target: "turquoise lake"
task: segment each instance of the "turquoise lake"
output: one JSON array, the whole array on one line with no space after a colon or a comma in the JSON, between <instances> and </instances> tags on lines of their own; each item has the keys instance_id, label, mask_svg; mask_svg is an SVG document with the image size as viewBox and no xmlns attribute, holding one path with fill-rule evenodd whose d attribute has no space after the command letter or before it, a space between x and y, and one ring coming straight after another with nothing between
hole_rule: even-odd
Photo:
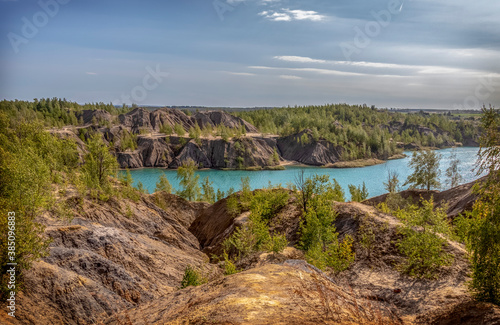
<instances>
[{"instance_id":1,"label":"turquoise lake","mask_svg":"<svg viewBox=\"0 0 500 325\"><path fill-rule=\"evenodd\" d=\"M196 172L200 177L200 181L207 176L213 184L215 190L219 189L226 192L231 186L238 192L242 177L250 176L250 184L253 189L268 187L269 183L276 185L280 184L285 187L288 183L292 183L298 173L304 170L307 177L315 174L330 175L330 178L335 178L344 189L346 193L346 199L349 199L348 184L361 185L364 181L369 192L369 197L377 196L385 193L383 184L386 180L389 169L395 171L399 174L399 178L402 184L411 172L407 167L412 152L404 152L409 156L403 159L392 160L380 165L358 168L335 169L316 167L287 166L286 170L276 171L241 171L201 170ZM463 184L479 178L474 170L477 160L478 148L464 147L462 148L437 150L442 156L440 164L442 189L449 188L445 174L445 170L449 167L451 151L455 150L460 161L459 170L464 179ZM161 174L165 174L175 190L179 187L176 177L176 170L171 170L160 168L144 168L130 171L134 181L134 187L140 181L149 192L153 193L157 182Z\"/></svg>"}]
</instances>

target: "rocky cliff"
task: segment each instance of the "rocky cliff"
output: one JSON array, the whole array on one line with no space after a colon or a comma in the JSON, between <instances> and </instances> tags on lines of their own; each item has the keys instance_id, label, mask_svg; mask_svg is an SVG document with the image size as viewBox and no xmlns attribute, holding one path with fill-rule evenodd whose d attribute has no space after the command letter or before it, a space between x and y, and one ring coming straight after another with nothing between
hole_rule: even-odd
<instances>
[{"instance_id":1,"label":"rocky cliff","mask_svg":"<svg viewBox=\"0 0 500 325\"><path fill-rule=\"evenodd\" d=\"M320 139L314 140L311 130L307 129L299 133L278 139L278 147L284 159L295 161L308 165L319 166L336 163L341 159L342 151L342 147L335 146L327 141Z\"/></svg>"},{"instance_id":2,"label":"rocky cliff","mask_svg":"<svg viewBox=\"0 0 500 325\"><path fill-rule=\"evenodd\" d=\"M286 234L290 244L282 253L255 253L237 262L239 273L224 277L216 259L209 263L209 254L220 252L222 241L236 229L247 222L248 213L232 217L227 213L226 198L212 205L188 202L176 196L163 193L142 196L136 201L128 199L111 199L106 202L77 198L76 189L70 187L57 203L65 202L74 217L66 220L57 210L45 212L38 220L46 226L45 235L51 237L50 255L35 263L25 274L25 291L17 296L17 311L15 319L7 317L5 305L0 309L0 322L6 324L272 324L500 324L500 308L491 305L473 302L466 286L469 269L466 253L462 245L448 239L446 252L454 256L452 263L442 268L436 280L415 279L400 273L397 266L403 258L395 245L400 235L400 221L363 203L332 203L337 213L336 226L341 238L348 233L354 239L355 263L339 274L327 274L306 263L302 252L292 247L296 242L301 213L293 197L270 221L271 229ZM185 269L188 265L200 269L209 282L198 287L179 288ZM366 245L366 235L372 238L371 245Z\"/></svg>"}]
</instances>

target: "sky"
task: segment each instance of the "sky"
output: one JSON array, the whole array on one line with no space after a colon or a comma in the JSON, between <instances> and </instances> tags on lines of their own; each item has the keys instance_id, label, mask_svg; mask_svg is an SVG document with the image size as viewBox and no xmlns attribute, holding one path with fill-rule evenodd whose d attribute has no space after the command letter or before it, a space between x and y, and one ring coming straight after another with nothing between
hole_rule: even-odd
<instances>
[{"instance_id":1,"label":"sky","mask_svg":"<svg viewBox=\"0 0 500 325\"><path fill-rule=\"evenodd\" d=\"M89 102L167 106L258 107L308 105L335 103L364 104L385 108L446 109L475 109L485 104L500 107L500 1L482 0L183 0L142 1L124 0L0 0L0 99L31 100L35 98L58 97L82 103Z\"/></svg>"}]
</instances>

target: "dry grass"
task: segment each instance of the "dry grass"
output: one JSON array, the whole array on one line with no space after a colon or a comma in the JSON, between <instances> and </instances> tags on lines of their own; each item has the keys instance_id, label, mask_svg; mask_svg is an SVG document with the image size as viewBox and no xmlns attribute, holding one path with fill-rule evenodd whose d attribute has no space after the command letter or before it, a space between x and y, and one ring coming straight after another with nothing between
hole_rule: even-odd
<instances>
[{"instance_id":1,"label":"dry grass","mask_svg":"<svg viewBox=\"0 0 500 325\"><path fill-rule=\"evenodd\" d=\"M399 325L404 323L401 320L392 310L376 299L367 297L363 298L357 297L352 289L347 293L332 283L314 274L310 276L313 280L312 284L304 284L300 287L294 289L293 291L297 307L308 311L314 311L319 321L327 323L354 324L377 325Z\"/></svg>"}]
</instances>

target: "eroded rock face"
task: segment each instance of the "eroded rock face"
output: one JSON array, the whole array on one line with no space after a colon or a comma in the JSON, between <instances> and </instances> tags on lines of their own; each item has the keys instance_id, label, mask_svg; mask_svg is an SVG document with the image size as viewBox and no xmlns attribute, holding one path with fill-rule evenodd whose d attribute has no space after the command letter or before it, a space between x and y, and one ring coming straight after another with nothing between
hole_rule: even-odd
<instances>
[{"instance_id":1,"label":"eroded rock face","mask_svg":"<svg viewBox=\"0 0 500 325\"><path fill-rule=\"evenodd\" d=\"M247 132L254 133L258 132L257 128L244 120L224 112L218 111L202 111L197 113L193 116L193 120L201 127L208 125L213 126L223 125L230 128L238 128L242 125L244 125Z\"/></svg>"},{"instance_id":2,"label":"eroded rock face","mask_svg":"<svg viewBox=\"0 0 500 325\"><path fill-rule=\"evenodd\" d=\"M132 307L174 292L179 286L186 266L191 265L212 272L206 255L200 252L198 241L187 229L197 213L207 205L203 204L192 204L173 195L163 195L159 197L167 208L163 211L155 204L156 200L153 196L144 196L137 202L126 199L95 203L85 200L82 209L76 206L77 202L70 198L68 203L74 206L75 217L70 224L51 214L46 214L41 221L47 226L46 235L52 238L49 256L34 264L30 270L25 272L25 281L26 289L17 302L20 307L16 313L16 324L92 324L121 310Z\"/></svg>"},{"instance_id":3,"label":"eroded rock face","mask_svg":"<svg viewBox=\"0 0 500 325\"><path fill-rule=\"evenodd\" d=\"M202 324L206 323L221 324L320 324L324 323L351 324L368 324L370 318L375 317L375 311L381 310L379 320L381 324L390 324L391 315L382 309L377 302L368 303L368 300L355 296L329 280L322 272L302 261L289 260L280 265L271 264L245 271L199 287L186 289L143 306L128 310L127 314L132 323L145 322L149 324ZM117 318L110 317L104 324L118 324L126 319L124 313ZM355 311L360 309L369 310L372 304L373 310L365 315ZM331 306L324 303L325 296ZM338 313L331 313L334 309ZM397 322L391 324L401 324Z\"/></svg>"},{"instance_id":4,"label":"eroded rock face","mask_svg":"<svg viewBox=\"0 0 500 325\"><path fill-rule=\"evenodd\" d=\"M278 139L277 145L284 159L295 161L308 165L321 166L329 164L333 164L339 161L342 153L342 148L334 146L330 143L324 140L315 141L312 136L310 130L305 130L297 134Z\"/></svg>"},{"instance_id":5,"label":"eroded rock face","mask_svg":"<svg viewBox=\"0 0 500 325\"><path fill-rule=\"evenodd\" d=\"M163 108L151 112L150 117L152 127L154 131L159 132L162 125L168 125L173 128L175 124L180 124L186 132L195 125L193 119L177 109Z\"/></svg>"},{"instance_id":6,"label":"eroded rock face","mask_svg":"<svg viewBox=\"0 0 500 325\"><path fill-rule=\"evenodd\" d=\"M77 118L82 120L84 124L90 124L94 122L101 123L107 121L107 122L111 122L113 118L111 114L108 112L104 110L84 110L82 111L77 113L76 116Z\"/></svg>"},{"instance_id":7,"label":"eroded rock face","mask_svg":"<svg viewBox=\"0 0 500 325\"><path fill-rule=\"evenodd\" d=\"M150 111L146 109L142 108L137 108L126 114L119 115L118 119L123 126L130 128L133 133L140 133L140 130L151 130L152 126L150 118Z\"/></svg>"}]
</instances>

